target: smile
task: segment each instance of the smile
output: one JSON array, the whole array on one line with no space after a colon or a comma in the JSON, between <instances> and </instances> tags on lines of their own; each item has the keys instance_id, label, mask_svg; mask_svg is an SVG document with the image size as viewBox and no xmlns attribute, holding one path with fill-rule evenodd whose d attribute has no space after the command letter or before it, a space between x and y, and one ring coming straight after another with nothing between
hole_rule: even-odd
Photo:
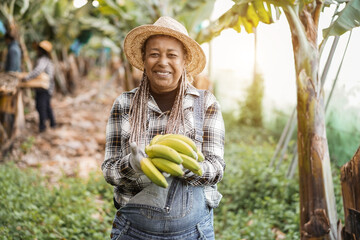
<instances>
[{"instance_id":1,"label":"smile","mask_svg":"<svg viewBox=\"0 0 360 240\"><path fill-rule=\"evenodd\" d=\"M165 76L163 77L170 75L171 73L172 72L164 71L155 71L156 74L160 76Z\"/></svg>"}]
</instances>

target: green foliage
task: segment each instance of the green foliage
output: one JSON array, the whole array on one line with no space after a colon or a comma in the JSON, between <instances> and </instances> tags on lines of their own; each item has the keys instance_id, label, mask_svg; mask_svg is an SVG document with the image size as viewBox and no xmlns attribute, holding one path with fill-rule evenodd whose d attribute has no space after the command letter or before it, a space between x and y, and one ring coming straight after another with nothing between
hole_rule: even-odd
<instances>
[{"instance_id":1,"label":"green foliage","mask_svg":"<svg viewBox=\"0 0 360 240\"><path fill-rule=\"evenodd\" d=\"M247 92L247 96L244 102L241 102L240 105L241 112L239 121L242 124L255 127L261 127L263 123L262 104L263 97L264 93L264 80L261 74L256 74L256 75L251 85L248 87Z\"/></svg>"},{"instance_id":2,"label":"green foliage","mask_svg":"<svg viewBox=\"0 0 360 240\"><path fill-rule=\"evenodd\" d=\"M31 136L27 138L21 145L22 146L20 146L23 153L27 153L32 147L35 141L35 140L34 136Z\"/></svg>"},{"instance_id":3,"label":"green foliage","mask_svg":"<svg viewBox=\"0 0 360 240\"><path fill-rule=\"evenodd\" d=\"M360 91L360 89L353 88L350 92L346 92L342 89L334 94L330 103L326 118L326 125L328 142L331 161L339 167L351 160L356 151L360 146L360 124L359 126L360 118L360 110L358 105L352 105L349 101L351 96L357 97Z\"/></svg>"},{"instance_id":4,"label":"green foliage","mask_svg":"<svg viewBox=\"0 0 360 240\"><path fill-rule=\"evenodd\" d=\"M111 188L104 182L103 177L93 177L87 182L72 178L67 179L63 177L58 186L51 188L45 179L38 176L37 171L23 171L19 169L13 164L7 164L0 167L0 186L1 190L0 195L0 239L77 239L105 239L110 235L109 226L111 226L113 211L113 207L108 200L111 199Z\"/></svg>"},{"instance_id":5,"label":"green foliage","mask_svg":"<svg viewBox=\"0 0 360 240\"><path fill-rule=\"evenodd\" d=\"M223 195L223 199L220 206L215 210L215 222L216 232L219 239L275 239L275 235L271 230L278 229L286 234L287 239L294 239L299 238L298 191L297 179L286 179L284 169L276 171L268 166L274 150L274 143L270 138L266 139L266 134L260 129L247 129L233 126L227 136L226 141L226 146L225 159L227 163L224 178L218 187Z\"/></svg>"},{"instance_id":6,"label":"green foliage","mask_svg":"<svg viewBox=\"0 0 360 240\"><path fill-rule=\"evenodd\" d=\"M225 240L242 239L276 239L276 231L280 234L284 234L285 238L291 240L296 239L300 239L299 226L300 221L299 210L299 191L297 175L294 179L289 179L285 177L289 162L285 160L278 171L273 168L268 167L271 158L274 152L276 143L268 132L260 128L247 128L238 124L237 119L232 118L230 114L225 113L224 116L226 129L227 129L225 155L226 167L223 180L218 185L219 191L224 195L219 207L215 209L215 228L217 239ZM339 174L339 170L335 168L334 173L334 182L338 214L340 219L343 219Z\"/></svg>"},{"instance_id":7,"label":"green foliage","mask_svg":"<svg viewBox=\"0 0 360 240\"><path fill-rule=\"evenodd\" d=\"M358 27L360 26L360 1L356 0L351 0L351 1L347 3L344 9L338 14L338 18L332 23L330 27L323 29L323 34L325 38L331 36L338 36L343 34L348 31L352 30L353 28ZM343 2L338 0L339 3Z\"/></svg>"}]
</instances>

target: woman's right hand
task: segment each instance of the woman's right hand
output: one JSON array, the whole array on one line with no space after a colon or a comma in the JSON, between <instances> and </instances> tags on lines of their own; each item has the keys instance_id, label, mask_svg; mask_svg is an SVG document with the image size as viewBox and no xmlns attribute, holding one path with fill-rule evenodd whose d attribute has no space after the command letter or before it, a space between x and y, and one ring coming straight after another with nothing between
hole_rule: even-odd
<instances>
[{"instance_id":1,"label":"woman's right hand","mask_svg":"<svg viewBox=\"0 0 360 240\"><path fill-rule=\"evenodd\" d=\"M133 169L137 172L142 172L140 164L141 160L145 157L145 154L138 148L136 143L135 142L131 142L133 143L130 143L130 148L131 152L130 159L130 164Z\"/></svg>"}]
</instances>

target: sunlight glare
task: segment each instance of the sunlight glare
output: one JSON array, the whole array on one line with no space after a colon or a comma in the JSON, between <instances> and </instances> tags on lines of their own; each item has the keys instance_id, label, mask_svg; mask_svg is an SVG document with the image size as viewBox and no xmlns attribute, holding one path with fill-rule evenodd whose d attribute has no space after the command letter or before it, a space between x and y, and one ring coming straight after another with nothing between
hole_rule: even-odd
<instances>
[{"instance_id":1,"label":"sunlight glare","mask_svg":"<svg viewBox=\"0 0 360 240\"><path fill-rule=\"evenodd\" d=\"M94 0L92 3L92 4L94 7L98 7L99 6L99 2L96 0Z\"/></svg>"},{"instance_id":2,"label":"sunlight glare","mask_svg":"<svg viewBox=\"0 0 360 240\"><path fill-rule=\"evenodd\" d=\"M79 8L85 5L88 1L86 0L75 0L73 1L73 5L75 8Z\"/></svg>"}]
</instances>

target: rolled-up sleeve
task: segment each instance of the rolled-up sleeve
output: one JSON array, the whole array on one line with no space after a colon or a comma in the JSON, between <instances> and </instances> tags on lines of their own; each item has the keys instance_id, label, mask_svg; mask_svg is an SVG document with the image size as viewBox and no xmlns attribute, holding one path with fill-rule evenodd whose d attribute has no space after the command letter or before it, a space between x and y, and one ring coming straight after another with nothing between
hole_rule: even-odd
<instances>
[{"instance_id":1,"label":"rolled-up sleeve","mask_svg":"<svg viewBox=\"0 0 360 240\"><path fill-rule=\"evenodd\" d=\"M48 64L48 60L45 58L39 58L39 60L38 60L35 68L25 77L25 81L28 81L38 76L43 72L45 72L45 70Z\"/></svg>"},{"instance_id":2,"label":"rolled-up sleeve","mask_svg":"<svg viewBox=\"0 0 360 240\"><path fill-rule=\"evenodd\" d=\"M110 184L115 186L119 186L124 182L134 180L140 176L131 168L129 161L130 155L128 151L129 147L122 137L122 133L121 126L128 123L122 122L127 120L123 117L127 114L121 106L119 97L114 103L110 113L106 128L106 136L105 157L104 161L101 166L105 180Z\"/></svg>"}]
</instances>

